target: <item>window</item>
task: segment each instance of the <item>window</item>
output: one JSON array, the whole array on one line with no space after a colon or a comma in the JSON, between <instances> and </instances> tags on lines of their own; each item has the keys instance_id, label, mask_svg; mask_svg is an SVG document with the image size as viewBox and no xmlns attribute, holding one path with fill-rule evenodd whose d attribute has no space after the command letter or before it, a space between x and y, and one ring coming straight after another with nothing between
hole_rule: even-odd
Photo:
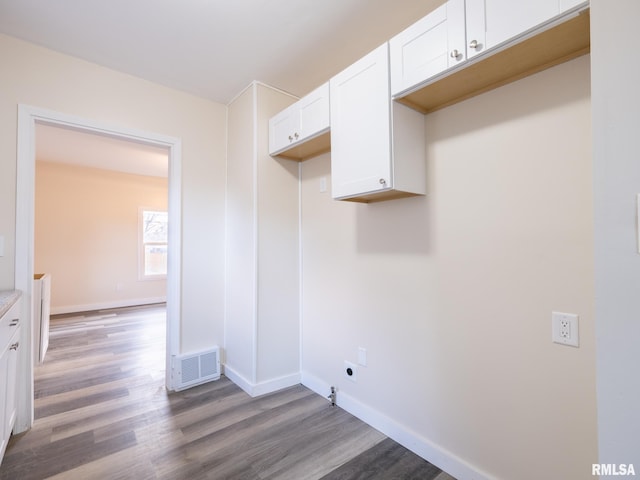
<instances>
[{"instance_id":1,"label":"window","mask_svg":"<svg viewBox=\"0 0 640 480\"><path fill-rule=\"evenodd\" d=\"M140 211L140 236L141 264L140 272L142 278L150 278L165 277L167 273L168 212L143 208Z\"/></svg>"}]
</instances>

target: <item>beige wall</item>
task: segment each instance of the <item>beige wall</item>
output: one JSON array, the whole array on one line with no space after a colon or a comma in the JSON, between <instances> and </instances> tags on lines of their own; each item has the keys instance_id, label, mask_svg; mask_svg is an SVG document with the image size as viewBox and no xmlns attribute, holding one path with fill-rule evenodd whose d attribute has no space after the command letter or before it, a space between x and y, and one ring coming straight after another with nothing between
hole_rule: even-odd
<instances>
[{"instance_id":1,"label":"beige wall","mask_svg":"<svg viewBox=\"0 0 640 480\"><path fill-rule=\"evenodd\" d=\"M140 279L138 271L139 261L139 207L167 210L167 178L143 176L49 162L37 162L35 202L35 251L34 258L35 272L52 274L51 313L63 313L146 303L162 300L166 295L166 279Z\"/></svg>"},{"instance_id":2,"label":"beige wall","mask_svg":"<svg viewBox=\"0 0 640 480\"><path fill-rule=\"evenodd\" d=\"M299 249L299 183L297 162L270 158L268 154L268 119L293 102L295 98L256 82L250 86L229 105L228 125L227 214L227 264L225 342L226 356L225 373L251 394L260 394L300 382Z\"/></svg>"},{"instance_id":3,"label":"beige wall","mask_svg":"<svg viewBox=\"0 0 640 480\"><path fill-rule=\"evenodd\" d=\"M426 116L429 195L368 205L335 202L318 188L321 177L330 175L330 154L302 163L303 299L303 378L338 387L338 397L371 413L383 423L396 425L433 448L429 452L450 452L454 459L489 477L525 480L552 477L571 479L591 478L591 464L597 461L595 382L592 197L589 60L587 56ZM577 313L580 317L580 349L551 343L550 318L552 310ZM358 346L367 349L368 365L357 369L357 383L349 382L342 373L344 359L356 363Z\"/></svg>"},{"instance_id":4,"label":"beige wall","mask_svg":"<svg viewBox=\"0 0 640 480\"><path fill-rule=\"evenodd\" d=\"M11 37L0 35L0 61L2 65L0 107L0 233L6 237L6 253L0 260L0 289L12 288L14 284L17 104L25 104L116 126L180 138L182 142L182 273L181 351L196 350L223 343L224 287L224 201L225 179L226 107L221 105L20 41Z\"/></svg>"}]
</instances>

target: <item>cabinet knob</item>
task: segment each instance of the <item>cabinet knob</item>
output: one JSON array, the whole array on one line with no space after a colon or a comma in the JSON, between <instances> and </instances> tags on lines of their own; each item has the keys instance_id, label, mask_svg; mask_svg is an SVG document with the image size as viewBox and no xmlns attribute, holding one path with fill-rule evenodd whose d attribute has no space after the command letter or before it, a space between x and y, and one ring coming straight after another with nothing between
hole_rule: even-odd
<instances>
[{"instance_id":1,"label":"cabinet knob","mask_svg":"<svg viewBox=\"0 0 640 480\"><path fill-rule=\"evenodd\" d=\"M299 138L299 134L297 133L298 132L294 133L294 136L296 140Z\"/></svg>"},{"instance_id":2,"label":"cabinet knob","mask_svg":"<svg viewBox=\"0 0 640 480\"><path fill-rule=\"evenodd\" d=\"M290 135L289 134L288 139L291 143L293 141L293 137Z\"/></svg>"},{"instance_id":3,"label":"cabinet knob","mask_svg":"<svg viewBox=\"0 0 640 480\"><path fill-rule=\"evenodd\" d=\"M459 57L460 56L460 52L456 49L455 49L451 51L450 56L455 59Z\"/></svg>"},{"instance_id":4,"label":"cabinet knob","mask_svg":"<svg viewBox=\"0 0 640 480\"><path fill-rule=\"evenodd\" d=\"M469 48L473 49L477 49L479 46L479 44L477 40L472 40L469 44Z\"/></svg>"},{"instance_id":5,"label":"cabinet knob","mask_svg":"<svg viewBox=\"0 0 640 480\"><path fill-rule=\"evenodd\" d=\"M385 185L386 184L386 180L384 178L380 178L379 181L379 182L381 185Z\"/></svg>"},{"instance_id":6,"label":"cabinet knob","mask_svg":"<svg viewBox=\"0 0 640 480\"><path fill-rule=\"evenodd\" d=\"M17 343L12 344L9 349L12 350L17 350L19 346L19 342L15 342Z\"/></svg>"}]
</instances>

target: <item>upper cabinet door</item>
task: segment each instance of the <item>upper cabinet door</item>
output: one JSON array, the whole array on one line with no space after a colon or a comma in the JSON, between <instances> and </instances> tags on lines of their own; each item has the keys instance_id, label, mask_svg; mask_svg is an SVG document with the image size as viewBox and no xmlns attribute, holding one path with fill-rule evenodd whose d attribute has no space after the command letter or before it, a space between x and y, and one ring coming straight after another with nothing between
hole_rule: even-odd
<instances>
[{"instance_id":1,"label":"upper cabinet door","mask_svg":"<svg viewBox=\"0 0 640 480\"><path fill-rule=\"evenodd\" d=\"M469 58L501 43L516 37L530 29L547 21L560 13L559 0L528 0L524 1L504 0L466 0L467 44L467 53Z\"/></svg>"},{"instance_id":2,"label":"upper cabinet door","mask_svg":"<svg viewBox=\"0 0 640 480\"><path fill-rule=\"evenodd\" d=\"M388 189L392 184L391 174L390 129L390 100L388 66L388 48L386 43L330 79L330 86L332 194L335 199L363 193Z\"/></svg>"},{"instance_id":3,"label":"upper cabinet door","mask_svg":"<svg viewBox=\"0 0 640 480\"><path fill-rule=\"evenodd\" d=\"M329 84L327 82L321 86L276 115L269 120L269 151L271 155L298 160L302 160L329 150L330 146Z\"/></svg>"},{"instance_id":4,"label":"upper cabinet door","mask_svg":"<svg viewBox=\"0 0 640 480\"><path fill-rule=\"evenodd\" d=\"M329 85L327 82L301 99L298 103L299 114L298 112L300 136L302 140L326 131L330 128Z\"/></svg>"},{"instance_id":5,"label":"upper cabinet door","mask_svg":"<svg viewBox=\"0 0 640 480\"><path fill-rule=\"evenodd\" d=\"M295 143L299 137L298 128L299 118L298 120L299 110L297 104L293 104L270 119L269 124L269 152L272 153L285 149Z\"/></svg>"},{"instance_id":6,"label":"upper cabinet door","mask_svg":"<svg viewBox=\"0 0 640 480\"><path fill-rule=\"evenodd\" d=\"M465 0L450 0L390 40L391 74L391 92L395 95L413 86L423 80L434 76L448 69L464 62L467 58L465 44Z\"/></svg>"}]
</instances>

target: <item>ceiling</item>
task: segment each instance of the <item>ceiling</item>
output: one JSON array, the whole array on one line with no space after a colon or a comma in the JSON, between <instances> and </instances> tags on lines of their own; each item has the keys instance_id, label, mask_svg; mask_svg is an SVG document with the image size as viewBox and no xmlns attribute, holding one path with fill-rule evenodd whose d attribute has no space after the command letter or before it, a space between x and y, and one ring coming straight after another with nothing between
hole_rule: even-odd
<instances>
[{"instance_id":1,"label":"ceiling","mask_svg":"<svg viewBox=\"0 0 640 480\"><path fill-rule=\"evenodd\" d=\"M119 71L220 103L227 104L255 79L298 96L304 95L441 4L446 0L108 0L0 0L0 32ZM148 175L166 175L167 155L156 148L92 134L39 124L37 134L37 155L39 160L61 161Z\"/></svg>"},{"instance_id":2,"label":"ceiling","mask_svg":"<svg viewBox=\"0 0 640 480\"><path fill-rule=\"evenodd\" d=\"M255 79L299 96L304 95L444 2L440 0L111 0L0 0L0 32L79 58L221 103L226 104Z\"/></svg>"}]
</instances>

